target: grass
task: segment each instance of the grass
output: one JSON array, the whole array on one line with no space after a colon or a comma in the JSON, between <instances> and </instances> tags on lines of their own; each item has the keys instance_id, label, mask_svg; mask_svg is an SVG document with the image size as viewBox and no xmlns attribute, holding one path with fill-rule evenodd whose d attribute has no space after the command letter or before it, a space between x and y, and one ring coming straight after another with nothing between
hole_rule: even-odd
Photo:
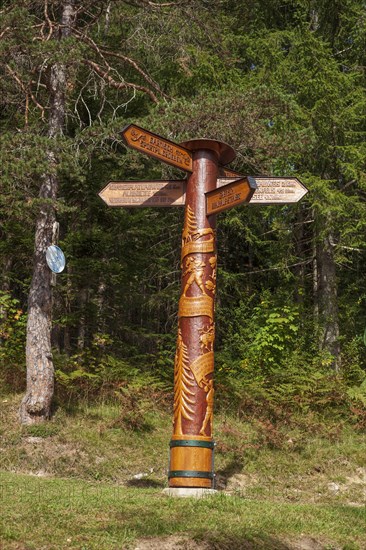
<instances>
[{"instance_id":1,"label":"grass","mask_svg":"<svg viewBox=\"0 0 366 550\"><path fill-rule=\"evenodd\" d=\"M1 473L2 525L1 535L4 548L12 548L12 542L20 543L27 549L47 548L48 550L61 548L98 549L132 548L133 541L145 537L158 537L189 532L192 539L208 542L211 548L235 550L250 542L253 548L286 548L283 541L295 539L308 532L330 547L334 544L357 548L366 543L365 534L366 525L364 509L340 505L317 505L280 503L219 494L199 501L174 499L163 496L160 490L119 487L104 483L89 483L81 480L59 479L43 479L17 474Z\"/></svg>"},{"instance_id":2,"label":"grass","mask_svg":"<svg viewBox=\"0 0 366 550\"><path fill-rule=\"evenodd\" d=\"M20 397L8 395L0 398L0 461L1 549L48 549L59 548L112 549L135 548L134 541L147 537L188 536L198 542L195 548L287 550L304 536L315 539L321 544L313 548L356 550L366 550L366 437L346 425L335 428L335 422L319 431L280 427L268 437L254 419L245 421L219 413L215 418L215 437L218 443L215 461L219 492L217 496L199 501L169 499L161 493L167 483L168 449L171 432L171 416L169 412L152 404L140 431L129 430L121 420L121 412L117 404L85 405L72 409L59 408L51 422L45 425L21 428L18 423L17 413ZM134 477L142 472L144 476L141 480Z\"/></svg>"}]
</instances>

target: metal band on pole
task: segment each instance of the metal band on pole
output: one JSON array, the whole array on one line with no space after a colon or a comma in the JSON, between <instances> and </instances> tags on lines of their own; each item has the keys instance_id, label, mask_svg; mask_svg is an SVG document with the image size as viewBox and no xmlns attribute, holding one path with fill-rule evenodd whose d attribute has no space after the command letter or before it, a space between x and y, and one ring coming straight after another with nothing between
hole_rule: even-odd
<instances>
[{"instance_id":1,"label":"metal band on pole","mask_svg":"<svg viewBox=\"0 0 366 550\"><path fill-rule=\"evenodd\" d=\"M179 447L199 447L203 448L214 449L215 445L216 444L212 441L192 440L174 440L170 441L170 448Z\"/></svg>"},{"instance_id":2,"label":"metal band on pole","mask_svg":"<svg viewBox=\"0 0 366 550\"><path fill-rule=\"evenodd\" d=\"M187 478L206 479L213 480L215 476L213 472L194 471L190 470L177 470L173 471L169 471L168 476L169 479L174 478Z\"/></svg>"}]
</instances>

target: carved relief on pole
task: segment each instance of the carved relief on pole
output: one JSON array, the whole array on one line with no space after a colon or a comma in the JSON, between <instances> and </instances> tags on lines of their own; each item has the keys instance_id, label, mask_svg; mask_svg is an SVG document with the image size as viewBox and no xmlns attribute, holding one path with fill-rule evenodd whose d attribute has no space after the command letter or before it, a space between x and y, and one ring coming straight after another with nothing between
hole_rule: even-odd
<instances>
[{"instance_id":1,"label":"carved relief on pole","mask_svg":"<svg viewBox=\"0 0 366 550\"><path fill-rule=\"evenodd\" d=\"M213 383L214 357L213 347L214 341L214 298L216 275L215 234L204 213L199 223L193 210L188 202L186 206L185 224L183 229L181 262L182 272L182 291L179 303L177 349L175 358L173 435L170 444L171 449L170 458L169 483L170 487L191 487L212 488L214 479L213 462L214 443L212 439L213 407L214 394ZM200 214L200 207L196 205L196 209Z\"/></svg>"},{"instance_id":2,"label":"carved relief on pole","mask_svg":"<svg viewBox=\"0 0 366 550\"><path fill-rule=\"evenodd\" d=\"M212 322L208 327L205 327L199 330L201 336L200 337L201 350L202 352L207 351L213 351L213 345L215 336L215 332L214 325Z\"/></svg>"},{"instance_id":3,"label":"carved relief on pole","mask_svg":"<svg viewBox=\"0 0 366 550\"><path fill-rule=\"evenodd\" d=\"M212 435L213 414L214 392L213 383L213 379L209 379L204 386L204 390L207 394L206 399L206 412L200 432L199 431L200 435L204 436L206 435L205 431L207 426L209 426L209 431Z\"/></svg>"},{"instance_id":4,"label":"carved relief on pole","mask_svg":"<svg viewBox=\"0 0 366 550\"><path fill-rule=\"evenodd\" d=\"M215 248L214 232L212 228L199 228L195 215L189 203L186 208L186 213L182 239L181 265L183 270L182 278L183 276L184 285L181 298L179 304L179 310L178 314L179 318L184 317L191 317L208 316L213 320L213 298L206 292L205 287L209 289L210 285L207 287L209 280L203 280L208 269L212 266L209 262L208 266L202 258L203 254L213 253ZM201 294L187 297L187 292L191 286L197 286Z\"/></svg>"},{"instance_id":5,"label":"carved relief on pole","mask_svg":"<svg viewBox=\"0 0 366 550\"><path fill-rule=\"evenodd\" d=\"M182 418L189 420L193 419L194 410L192 406L195 404L194 393L192 389L194 382L194 377L189 365L188 353L187 348L182 339L181 330L178 329L177 345L174 368L174 385L175 389L174 402L174 417L175 435L183 435L182 428Z\"/></svg>"},{"instance_id":6,"label":"carved relief on pole","mask_svg":"<svg viewBox=\"0 0 366 550\"><path fill-rule=\"evenodd\" d=\"M216 292L216 273L217 257L213 256L209 259L209 263L212 269L212 273L209 277L209 279L205 284L206 288L211 291L214 296Z\"/></svg>"},{"instance_id":7,"label":"carved relief on pole","mask_svg":"<svg viewBox=\"0 0 366 550\"><path fill-rule=\"evenodd\" d=\"M205 228L199 229L195 215L189 204L186 206L186 213L182 239L182 248L181 255L182 261L185 256L191 253L208 253L214 251L214 232L212 228ZM209 236L209 239L203 241L199 239L205 236Z\"/></svg>"},{"instance_id":8,"label":"carved relief on pole","mask_svg":"<svg viewBox=\"0 0 366 550\"><path fill-rule=\"evenodd\" d=\"M173 436L193 435L210 437L212 428L213 394L213 382L214 356L213 352L214 334L213 318L214 314L214 298L216 279L215 237L212 227L199 227L196 217L189 203L186 208L186 213L182 239L182 293L179 305L179 324L175 365L174 427ZM193 320L195 334L192 334L192 327L189 318ZM200 411L199 425L197 425L197 411ZM183 332L189 341L183 342ZM191 424L196 420L196 430ZM183 321L186 317L189 326ZM205 431L209 426L209 434Z\"/></svg>"}]
</instances>

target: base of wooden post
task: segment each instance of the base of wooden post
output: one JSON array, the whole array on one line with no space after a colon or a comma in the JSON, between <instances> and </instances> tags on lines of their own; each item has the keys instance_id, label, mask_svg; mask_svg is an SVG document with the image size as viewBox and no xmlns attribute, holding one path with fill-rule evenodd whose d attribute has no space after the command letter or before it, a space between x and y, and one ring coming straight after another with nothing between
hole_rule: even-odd
<instances>
[{"instance_id":1,"label":"base of wooden post","mask_svg":"<svg viewBox=\"0 0 366 550\"><path fill-rule=\"evenodd\" d=\"M195 438L187 436L173 436L170 445L170 466L168 475L170 488L184 488L210 490L214 489L214 472L213 467L214 443L212 439L204 436L196 436Z\"/></svg>"},{"instance_id":2,"label":"base of wooden post","mask_svg":"<svg viewBox=\"0 0 366 550\"><path fill-rule=\"evenodd\" d=\"M180 498L194 498L198 499L216 495L218 491L214 489L196 488L190 488L182 487L178 488L170 487L163 490L163 494L169 497Z\"/></svg>"}]
</instances>

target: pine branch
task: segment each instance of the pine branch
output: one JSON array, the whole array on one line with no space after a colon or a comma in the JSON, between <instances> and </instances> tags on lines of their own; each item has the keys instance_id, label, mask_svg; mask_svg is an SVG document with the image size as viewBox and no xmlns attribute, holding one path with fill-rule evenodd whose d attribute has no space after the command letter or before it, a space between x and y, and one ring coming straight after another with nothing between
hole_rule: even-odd
<instances>
[{"instance_id":1,"label":"pine branch","mask_svg":"<svg viewBox=\"0 0 366 550\"><path fill-rule=\"evenodd\" d=\"M21 80L17 74L11 68L8 64L5 64L6 69L13 78L17 83L26 96L26 109L25 118L27 123L28 117L28 102L27 97L30 96L33 102L37 108L41 110L41 118L43 122L45 119L45 109L37 100L31 91L26 86Z\"/></svg>"},{"instance_id":2,"label":"pine branch","mask_svg":"<svg viewBox=\"0 0 366 550\"><path fill-rule=\"evenodd\" d=\"M170 97L162 91L158 83L155 82L137 63L137 62L130 58L121 54L102 49L101 48L101 52L105 55L117 58L133 66L136 71L143 76L144 79L152 86L162 95L166 98L170 100Z\"/></svg>"},{"instance_id":3,"label":"pine branch","mask_svg":"<svg viewBox=\"0 0 366 550\"><path fill-rule=\"evenodd\" d=\"M12 28L9 26L5 28L0 34L0 39L4 37L3 36L7 33L6 32L10 30Z\"/></svg>"},{"instance_id":4,"label":"pine branch","mask_svg":"<svg viewBox=\"0 0 366 550\"><path fill-rule=\"evenodd\" d=\"M310 264L313 260L312 257L311 259L288 265L270 268L262 269L253 271L245 272L245 275L254 274L272 271L276 271L298 266L302 265L306 265Z\"/></svg>"},{"instance_id":5,"label":"pine branch","mask_svg":"<svg viewBox=\"0 0 366 550\"><path fill-rule=\"evenodd\" d=\"M157 3L153 2L150 0L125 0L125 3L132 6L137 7L148 7L160 9L161 8L184 5L183 4L186 2L169 2ZM188 0L187 4L190 4L189 0Z\"/></svg>"},{"instance_id":6,"label":"pine branch","mask_svg":"<svg viewBox=\"0 0 366 550\"><path fill-rule=\"evenodd\" d=\"M127 81L119 82L112 78L109 73L111 69L110 68L106 70L99 65L92 61L84 59L84 63L92 69L104 80L112 87L116 89L123 89L130 88L141 91L149 95L154 103L159 103L159 101L155 94L151 90L144 86L128 82Z\"/></svg>"},{"instance_id":7,"label":"pine branch","mask_svg":"<svg viewBox=\"0 0 366 550\"><path fill-rule=\"evenodd\" d=\"M163 92L158 84L140 67L136 61L131 58L115 52L101 48L95 43L95 41L86 35L74 29L74 31L82 41L90 46L93 50L97 52L109 69L111 69L108 62L106 61L105 56L112 57L118 59L127 63L133 67L153 88L166 98L169 98L169 96Z\"/></svg>"},{"instance_id":8,"label":"pine branch","mask_svg":"<svg viewBox=\"0 0 366 550\"><path fill-rule=\"evenodd\" d=\"M142 3L151 7L156 8L168 7L181 5L183 3L181 2L173 2L157 3L153 2L148 0L147 2L143 1Z\"/></svg>"},{"instance_id":9,"label":"pine branch","mask_svg":"<svg viewBox=\"0 0 366 550\"><path fill-rule=\"evenodd\" d=\"M44 14L45 20L42 25L41 30L41 34L44 41L49 41L53 33L55 25L54 25L49 17L48 12L48 0L45 0L44 5ZM48 24L49 29L48 33L46 37L44 37L44 29L45 29Z\"/></svg>"}]
</instances>

